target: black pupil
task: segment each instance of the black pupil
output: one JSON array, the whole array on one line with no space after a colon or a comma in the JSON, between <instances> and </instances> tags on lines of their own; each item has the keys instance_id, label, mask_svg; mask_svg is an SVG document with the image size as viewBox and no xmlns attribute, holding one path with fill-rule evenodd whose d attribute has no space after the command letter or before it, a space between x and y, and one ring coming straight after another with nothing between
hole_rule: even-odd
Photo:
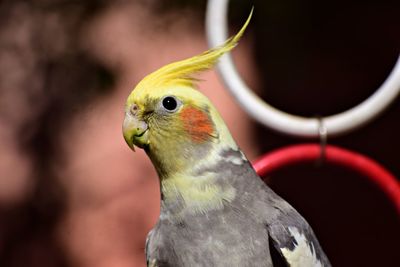
<instances>
[{"instance_id":1,"label":"black pupil","mask_svg":"<svg viewBox=\"0 0 400 267\"><path fill-rule=\"evenodd\" d=\"M168 97L164 98L164 99L162 103L165 109L170 110L168 111L172 111L176 109L177 105L177 104L176 100L172 97Z\"/></svg>"}]
</instances>

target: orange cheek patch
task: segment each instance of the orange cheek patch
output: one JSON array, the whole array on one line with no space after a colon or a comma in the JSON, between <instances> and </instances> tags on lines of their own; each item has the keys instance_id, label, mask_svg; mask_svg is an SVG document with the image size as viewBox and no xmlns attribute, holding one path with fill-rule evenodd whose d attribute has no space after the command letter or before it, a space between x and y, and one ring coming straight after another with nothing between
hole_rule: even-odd
<instances>
[{"instance_id":1,"label":"orange cheek patch","mask_svg":"<svg viewBox=\"0 0 400 267\"><path fill-rule=\"evenodd\" d=\"M212 136L214 131L214 127L212 122L208 114L201 110L194 107L185 107L180 114L184 129L188 134L193 142L200 143L204 142Z\"/></svg>"}]
</instances>

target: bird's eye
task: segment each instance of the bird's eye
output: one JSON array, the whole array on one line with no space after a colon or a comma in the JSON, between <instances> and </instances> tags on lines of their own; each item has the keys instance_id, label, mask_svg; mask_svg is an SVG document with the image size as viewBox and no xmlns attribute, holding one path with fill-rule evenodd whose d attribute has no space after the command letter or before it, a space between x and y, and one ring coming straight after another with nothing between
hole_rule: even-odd
<instances>
[{"instance_id":1,"label":"bird's eye","mask_svg":"<svg viewBox=\"0 0 400 267\"><path fill-rule=\"evenodd\" d=\"M174 97L170 96L166 96L162 101L162 105L166 110L171 112L175 111L178 106L177 100Z\"/></svg>"}]
</instances>

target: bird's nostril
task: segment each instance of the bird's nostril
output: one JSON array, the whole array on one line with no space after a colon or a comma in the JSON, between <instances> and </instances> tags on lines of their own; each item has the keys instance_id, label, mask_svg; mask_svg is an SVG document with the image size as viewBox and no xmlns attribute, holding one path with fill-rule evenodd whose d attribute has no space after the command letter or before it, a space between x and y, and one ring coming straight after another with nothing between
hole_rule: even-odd
<instances>
[{"instance_id":1,"label":"bird's nostril","mask_svg":"<svg viewBox=\"0 0 400 267\"><path fill-rule=\"evenodd\" d=\"M136 114L138 110L138 106L135 104L134 103L131 107L131 110L130 110L133 115L135 115Z\"/></svg>"}]
</instances>

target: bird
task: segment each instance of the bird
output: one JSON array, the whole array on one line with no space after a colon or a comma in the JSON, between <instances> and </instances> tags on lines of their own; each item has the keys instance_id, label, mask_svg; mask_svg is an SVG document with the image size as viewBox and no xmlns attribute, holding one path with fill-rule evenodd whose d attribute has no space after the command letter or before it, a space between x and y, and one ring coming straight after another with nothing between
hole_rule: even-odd
<instances>
[{"instance_id":1,"label":"bird","mask_svg":"<svg viewBox=\"0 0 400 267\"><path fill-rule=\"evenodd\" d=\"M187 59L171 63L153 72L142 79L128 96L124 109L123 136L130 148L135 152L135 146L144 150L154 166L160 180L160 215L154 227L148 234L145 245L145 250L147 266L156 267L210 266L269 266L276 266L272 254L277 254L279 259L287 266L327 267L331 265L312 229L305 219L289 204L264 183L234 140L222 118L210 100L197 89L199 81L194 75L212 68L221 56L234 48L243 34L252 16L253 9L245 23L237 34L227 40L221 45Z\"/></svg>"}]
</instances>

